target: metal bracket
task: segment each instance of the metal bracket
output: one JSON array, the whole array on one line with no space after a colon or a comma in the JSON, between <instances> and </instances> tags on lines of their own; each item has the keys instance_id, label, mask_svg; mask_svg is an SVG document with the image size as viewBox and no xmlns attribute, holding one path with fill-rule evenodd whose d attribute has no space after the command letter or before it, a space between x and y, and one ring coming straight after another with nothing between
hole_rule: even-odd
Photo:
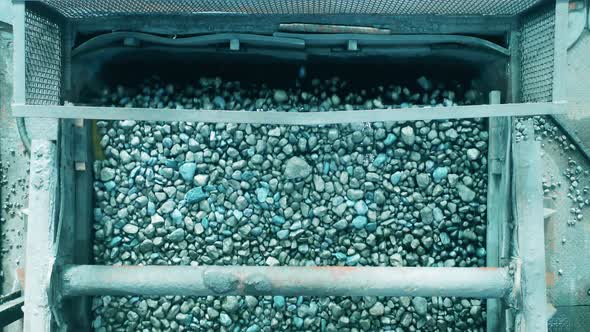
<instances>
[{"instance_id":1,"label":"metal bracket","mask_svg":"<svg viewBox=\"0 0 590 332\"><path fill-rule=\"evenodd\" d=\"M230 40L230 50L235 51L239 51L240 49L240 40L235 38Z\"/></svg>"}]
</instances>

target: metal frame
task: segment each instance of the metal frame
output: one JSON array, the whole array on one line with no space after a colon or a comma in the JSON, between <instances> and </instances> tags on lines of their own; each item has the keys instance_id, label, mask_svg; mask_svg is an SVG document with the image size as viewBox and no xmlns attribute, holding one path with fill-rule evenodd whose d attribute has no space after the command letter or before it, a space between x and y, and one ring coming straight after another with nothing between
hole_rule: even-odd
<instances>
[{"instance_id":1,"label":"metal frame","mask_svg":"<svg viewBox=\"0 0 590 332\"><path fill-rule=\"evenodd\" d=\"M22 308L24 304L24 296L21 295L21 291L16 291L0 298L0 328L8 325L22 318L23 314Z\"/></svg>"},{"instance_id":2,"label":"metal frame","mask_svg":"<svg viewBox=\"0 0 590 332\"><path fill-rule=\"evenodd\" d=\"M224 295L269 295L302 296L443 296L487 298L502 298L512 290L512 279L508 268L455 268L433 267L333 267L241 266L117 266L80 265L65 267L61 274L63 296L100 295L132 295L165 296L170 295L193 296Z\"/></svg>"},{"instance_id":3,"label":"metal frame","mask_svg":"<svg viewBox=\"0 0 590 332\"><path fill-rule=\"evenodd\" d=\"M261 112L218 110L191 110L136 108L80 106L34 105L13 104L12 108L14 116L29 117L71 119L128 120L204 122L213 123L257 123L287 125L314 125L368 122L425 120L498 117L530 116L544 114L561 114L566 112L567 103L562 101L557 103L544 103L485 105L437 107L418 107L403 109L387 109L365 110L303 113L293 112Z\"/></svg>"},{"instance_id":4,"label":"metal frame","mask_svg":"<svg viewBox=\"0 0 590 332\"><path fill-rule=\"evenodd\" d=\"M544 215L543 202L543 193L541 181L542 177L542 170L540 142L535 140L533 121L529 119L525 126L525 132L529 139L513 143L513 182L514 212L517 237L517 246L518 258L521 269L521 286L518 290L517 298L521 312L517 321L521 331L534 332L540 332L547 331L547 318L545 268Z\"/></svg>"},{"instance_id":5,"label":"metal frame","mask_svg":"<svg viewBox=\"0 0 590 332\"><path fill-rule=\"evenodd\" d=\"M73 164L59 164L58 159L70 163L77 159L72 152L75 147L62 145L72 143L74 133L63 136L69 142L33 139L30 197L32 208L27 243L27 269L25 331L50 331L54 323L63 324L62 315L58 312L63 303L81 295L125 294L166 295L274 294L291 295L424 295L472 296L502 299L519 309L519 327L527 331L541 331L546 329L543 264L543 236L540 188L538 143L528 140L516 143L510 140L510 117L542 114L566 113L567 103L563 101L564 46L559 37L567 28L567 0L557 0L555 48L554 91L552 103L459 106L448 108L435 107L427 109L381 110L323 113L162 110L50 105L46 106L27 105L25 101L24 19L25 3L14 3L14 50L15 54L14 115L31 117L59 119L123 119L173 121L225 122L313 125L336 123L490 117L490 136L501 133L498 140L490 141L490 182L500 189L492 194L492 204L501 204L511 179L514 186L519 257L507 269L506 248L488 254L488 265L505 266L496 268L410 268L272 267L121 267L84 265L85 257L74 258L75 244L63 245L62 241L76 234L76 229L65 219L76 219L71 213L64 214L64 209L73 208L74 202L64 204L64 200L88 183L89 168L76 179ZM396 33L490 33L514 30L515 17L418 18L402 17L400 25L386 26ZM146 26L142 19L129 17L70 21L81 31L96 31L98 22L106 22L111 28L133 26L137 29L152 32L197 32L193 26L189 28L169 17L170 28L160 30L158 25ZM508 210L501 214L495 212L487 221L491 229L488 240L493 242L498 233L506 233ZM519 65L515 57L519 52L512 47L516 35L511 34L511 82L509 86L509 100L516 103L518 94L518 79L514 77ZM495 326L502 317L501 307L497 305L488 318L488 326ZM251 21L251 18L236 17L215 28L227 33L235 19ZM172 278L163 284L158 274L164 272ZM61 120L62 130L72 127L72 121ZM346 281L341 288L333 283L335 277ZM510 178L510 153L512 147L514 168ZM56 203L61 202L60 217L56 218ZM65 73L65 85L69 91L69 73ZM323 17L326 22L334 23L339 20ZM307 16L302 21L319 22ZM342 23L356 22L361 16L353 16L354 20ZM537 236L525 236L529 231ZM531 189L524 193L522 186ZM60 190L55 186L59 178ZM267 29L276 30L274 24ZM220 18L211 16L210 21Z\"/></svg>"}]
</instances>

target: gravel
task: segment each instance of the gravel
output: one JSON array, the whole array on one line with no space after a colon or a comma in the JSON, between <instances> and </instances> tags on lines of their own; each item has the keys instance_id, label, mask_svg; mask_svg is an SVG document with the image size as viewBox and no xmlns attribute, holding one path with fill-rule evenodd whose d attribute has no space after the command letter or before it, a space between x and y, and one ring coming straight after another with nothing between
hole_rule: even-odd
<instances>
[{"instance_id":1,"label":"gravel","mask_svg":"<svg viewBox=\"0 0 590 332\"><path fill-rule=\"evenodd\" d=\"M96 122L106 159L95 161L95 192L94 257L97 264L322 266L327 265L372 266L484 266L488 136L483 119L359 124L315 127L187 123L182 122L154 123L122 121ZM439 297L425 298L343 297L319 298L287 297L119 297L101 296L93 300L94 328L101 331L128 330L226 330L230 331L319 330L323 331L404 329L443 330L483 330L486 310L481 301ZM139 90L143 93L133 97L124 89L105 95L105 105L149 106L176 107L175 100L182 101L189 88L150 85ZM343 108L357 100L355 93L335 97L335 89L320 102L321 91L330 91L331 81L305 94L286 89L268 94L275 107L290 107L306 100L308 106L326 104L326 109ZM199 88L203 94L191 106L207 109L222 104L231 109L246 104L245 97L238 97L225 82L202 78ZM383 92L391 102L402 103L413 94L393 88ZM440 86L422 79L419 85L430 91ZM380 103L370 98L354 104ZM442 99L455 94L438 91ZM252 103L264 108L262 102L252 98Z\"/></svg>"}]
</instances>

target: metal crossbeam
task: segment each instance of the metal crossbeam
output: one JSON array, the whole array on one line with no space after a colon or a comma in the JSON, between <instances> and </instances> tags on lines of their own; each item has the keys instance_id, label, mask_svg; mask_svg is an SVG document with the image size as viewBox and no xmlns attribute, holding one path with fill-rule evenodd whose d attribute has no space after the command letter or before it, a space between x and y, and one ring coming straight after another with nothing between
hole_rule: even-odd
<instances>
[{"instance_id":1,"label":"metal crossbeam","mask_svg":"<svg viewBox=\"0 0 590 332\"><path fill-rule=\"evenodd\" d=\"M206 122L211 123L249 123L283 125L316 125L370 122L405 121L445 119L476 118L523 116L529 116L547 114L562 114L566 112L567 102L485 105L438 107L418 107L399 109L358 110L351 111L311 112L238 111L163 109L111 107L80 106L28 105L16 104L12 106L13 115L20 117L54 118L71 119L126 120L166 121Z\"/></svg>"},{"instance_id":2,"label":"metal crossbeam","mask_svg":"<svg viewBox=\"0 0 590 332\"><path fill-rule=\"evenodd\" d=\"M313 267L294 267L278 266L274 267L238 266L115 266L79 265L66 267L61 274L63 296L105 295L172 295L195 296L222 295L274 295L297 296L445 296L487 298L501 298L512 289L511 277L507 268L454 268L432 267L343 267L339 266Z\"/></svg>"}]
</instances>

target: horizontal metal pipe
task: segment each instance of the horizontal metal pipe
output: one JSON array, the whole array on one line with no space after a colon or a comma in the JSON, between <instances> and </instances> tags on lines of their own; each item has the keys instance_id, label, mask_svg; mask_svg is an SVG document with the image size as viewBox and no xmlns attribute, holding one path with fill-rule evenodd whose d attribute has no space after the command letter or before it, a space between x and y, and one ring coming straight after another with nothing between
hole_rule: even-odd
<instances>
[{"instance_id":1,"label":"horizontal metal pipe","mask_svg":"<svg viewBox=\"0 0 590 332\"><path fill-rule=\"evenodd\" d=\"M304 40L306 46L342 46L350 40L357 40L359 46L393 46L422 45L447 44L456 44L474 47L478 47L497 52L506 56L510 55L509 50L494 43L487 40L475 37L459 35L439 35L441 34L421 35L412 34L404 35L385 35L363 34L313 34L295 33L275 32L273 36L278 37Z\"/></svg>"},{"instance_id":2,"label":"horizontal metal pipe","mask_svg":"<svg viewBox=\"0 0 590 332\"><path fill-rule=\"evenodd\" d=\"M559 114L567 112L567 102L540 103L488 105L417 107L398 109L359 110L347 111L315 112L297 112L210 110L163 109L83 106L33 105L12 104L12 116L25 117L75 119L120 120L165 121L177 121L219 123L251 123L285 125L319 125L366 122L403 121L494 117L507 116L529 116L545 114Z\"/></svg>"},{"instance_id":3,"label":"horizontal metal pipe","mask_svg":"<svg viewBox=\"0 0 590 332\"><path fill-rule=\"evenodd\" d=\"M79 265L65 267L62 276L62 290L64 296L119 295L148 295L153 296L176 295L196 296L219 295L270 295L303 296L446 296L484 298L501 298L513 287L507 268L453 268L431 267L290 267L220 266L113 266Z\"/></svg>"},{"instance_id":4,"label":"horizontal metal pipe","mask_svg":"<svg viewBox=\"0 0 590 332\"><path fill-rule=\"evenodd\" d=\"M163 37L146 33L132 32L113 32L94 37L83 43L72 51L72 56L76 56L79 54L93 50L99 49L123 40L126 38L134 38L140 41L147 43L180 47L193 46L204 46L222 43L229 43L231 39L236 39L243 43L258 46L288 48L303 49L306 43L301 39L277 37L273 36L237 33L226 33L214 34L190 37L174 38Z\"/></svg>"}]
</instances>

